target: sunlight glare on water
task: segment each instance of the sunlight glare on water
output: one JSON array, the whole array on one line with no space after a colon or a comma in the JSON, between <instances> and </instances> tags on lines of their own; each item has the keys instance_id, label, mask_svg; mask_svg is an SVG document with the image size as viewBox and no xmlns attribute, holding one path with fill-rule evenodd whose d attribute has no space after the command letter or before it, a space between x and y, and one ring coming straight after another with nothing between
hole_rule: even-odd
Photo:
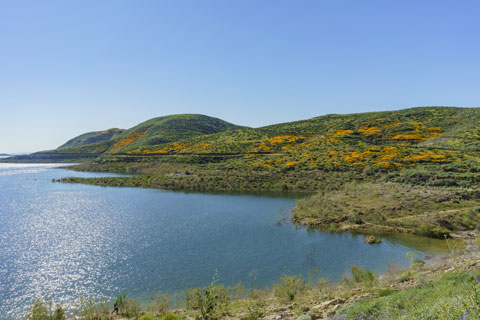
<instances>
[{"instance_id":1,"label":"sunlight glare on water","mask_svg":"<svg viewBox=\"0 0 480 320\"><path fill-rule=\"evenodd\" d=\"M353 263L377 271L385 270L387 260L403 264L408 263L405 254L413 249L386 239L381 244L373 246L365 244L360 236L311 232L288 223L276 223L296 204L293 198L284 197L220 194L183 193L149 189L111 188L73 184L52 183L52 179L68 176L92 177L109 175L104 173L83 173L53 168L59 165L46 165L0 164L0 314L6 319L24 315L28 306L36 299L45 298L72 308L81 296L109 299L125 291L129 297L146 301L155 290L173 293L180 292L185 288L202 286L208 283L217 268L221 283L232 285L241 281L248 287L266 287L278 280L283 273L306 274L316 268L320 269L320 275L336 282Z\"/></svg>"}]
</instances>

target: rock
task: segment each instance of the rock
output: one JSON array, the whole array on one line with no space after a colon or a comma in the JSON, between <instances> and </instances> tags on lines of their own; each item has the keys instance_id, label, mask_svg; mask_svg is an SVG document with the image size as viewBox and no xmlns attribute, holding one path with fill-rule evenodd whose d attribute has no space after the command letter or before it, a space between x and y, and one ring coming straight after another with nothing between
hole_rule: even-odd
<instances>
[{"instance_id":1,"label":"rock","mask_svg":"<svg viewBox=\"0 0 480 320\"><path fill-rule=\"evenodd\" d=\"M332 306L334 307L329 308L328 313L330 315L331 315L335 314L338 309L339 309L340 305L341 304L337 304L337 305Z\"/></svg>"},{"instance_id":2,"label":"rock","mask_svg":"<svg viewBox=\"0 0 480 320\"><path fill-rule=\"evenodd\" d=\"M329 300L321 303L317 305L312 307L312 309L325 309L331 305L336 305L340 304L344 302L344 300L340 298L336 298L336 299Z\"/></svg>"},{"instance_id":3,"label":"rock","mask_svg":"<svg viewBox=\"0 0 480 320\"><path fill-rule=\"evenodd\" d=\"M374 236L375 235L370 235L368 238L364 239L364 243L365 242L369 244L378 244L382 242L382 240L381 239Z\"/></svg>"},{"instance_id":4,"label":"rock","mask_svg":"<svg viewBox=\"0 0 480 320\"><path fill-rule=\"evenodd\" d=\"M296 320L312 320L312 317L310 315L306 314L307 315L302 315L297 318Z\"/></svg>"}]
</instances>

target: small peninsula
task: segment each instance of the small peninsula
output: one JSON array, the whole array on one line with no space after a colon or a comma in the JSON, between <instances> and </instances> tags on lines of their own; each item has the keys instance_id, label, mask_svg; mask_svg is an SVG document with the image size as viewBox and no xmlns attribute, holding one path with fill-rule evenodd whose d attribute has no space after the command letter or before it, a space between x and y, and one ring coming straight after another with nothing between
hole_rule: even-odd
<instances>
[{"instance_id":1,"label":"small peninsula","mask_svg":"<svg viewBox=\"0 0 480 320\"><path fill-rule=\"evenodd\" d=\"M331 114L304 120L277 124L259 128L239 126L220 119L198 114L187 114L158 117L139 124L127 130L115 129L87 133L72 139L55 150L13 157L3 161L34 162L81 162L70 169L82 171L125 173L130 176L89 178L65 177L57 182L90 184L103 186L138 187L195 191L262 192L300 192L309 196L298 201L292 215L294 222L325 230L359 232L368 234L409 233L435 238L455 237L460 232L474 229L480 219L480 126L480 108L418 107L403 110L339 115Z\"/></svg>"}]
</instances>

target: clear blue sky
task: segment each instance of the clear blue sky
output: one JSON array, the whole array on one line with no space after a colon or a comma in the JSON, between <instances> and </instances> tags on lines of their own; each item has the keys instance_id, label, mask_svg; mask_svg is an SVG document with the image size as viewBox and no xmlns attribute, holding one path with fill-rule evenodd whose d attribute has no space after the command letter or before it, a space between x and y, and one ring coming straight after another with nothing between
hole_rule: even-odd
<instances>
[{"instance_id":1,"label":"clear blue sky","mask_svg":"<svg viewBox=\"0 0 480 320\"><path fill-rule=\"evenodd\" d=\"M54 148L77 134L113 127L127 128L152 117L178 113L200 113L218 117L237 124L256 126L301 119L329 113L345 113L395 109L427 105L480 106L480 1L405 0L399 1L340 0L322 1L243 0L99 1L0 0L0 152L35 151Z\"/></svg>"}]
</instances>

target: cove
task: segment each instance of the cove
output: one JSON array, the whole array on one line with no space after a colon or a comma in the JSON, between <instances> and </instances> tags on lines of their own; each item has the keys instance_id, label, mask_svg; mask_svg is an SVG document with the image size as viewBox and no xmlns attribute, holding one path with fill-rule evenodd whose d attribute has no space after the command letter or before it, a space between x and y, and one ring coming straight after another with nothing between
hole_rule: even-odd
<instances>
[{"instance_id":1,"label":"cove","mask_svg":"<svg viewBox=\"0 0 480 320\"><path fill-rule=\"evenodd\" d=\"M217 268L220 283L230 286L242 281L247 288L265 287L270 286L286 273L306 275L314 269L319 271L318 275L337 282L352 264L380 272L386 271L387 262L408 265L407 251L415 251L422 257L436 253L430 247L417 247L414 243L387 238L379 245L366 245L361 235L335 234L309 230L289 223L287 217L296 200L287 195L209 194L175 192L150 189L101 187L88 185L53 183L52 180L68 176L88 177L109 175L104 173L73 172L50 165L0 164L0 302L0 313L5 319L23 313L36 298L50 299L71 307L80 296L110 299L119 293L126 292L129 297L146 301L155 290L177 293L188 287L201 287L210 282Z\"/></svg>"}]
</instances>

